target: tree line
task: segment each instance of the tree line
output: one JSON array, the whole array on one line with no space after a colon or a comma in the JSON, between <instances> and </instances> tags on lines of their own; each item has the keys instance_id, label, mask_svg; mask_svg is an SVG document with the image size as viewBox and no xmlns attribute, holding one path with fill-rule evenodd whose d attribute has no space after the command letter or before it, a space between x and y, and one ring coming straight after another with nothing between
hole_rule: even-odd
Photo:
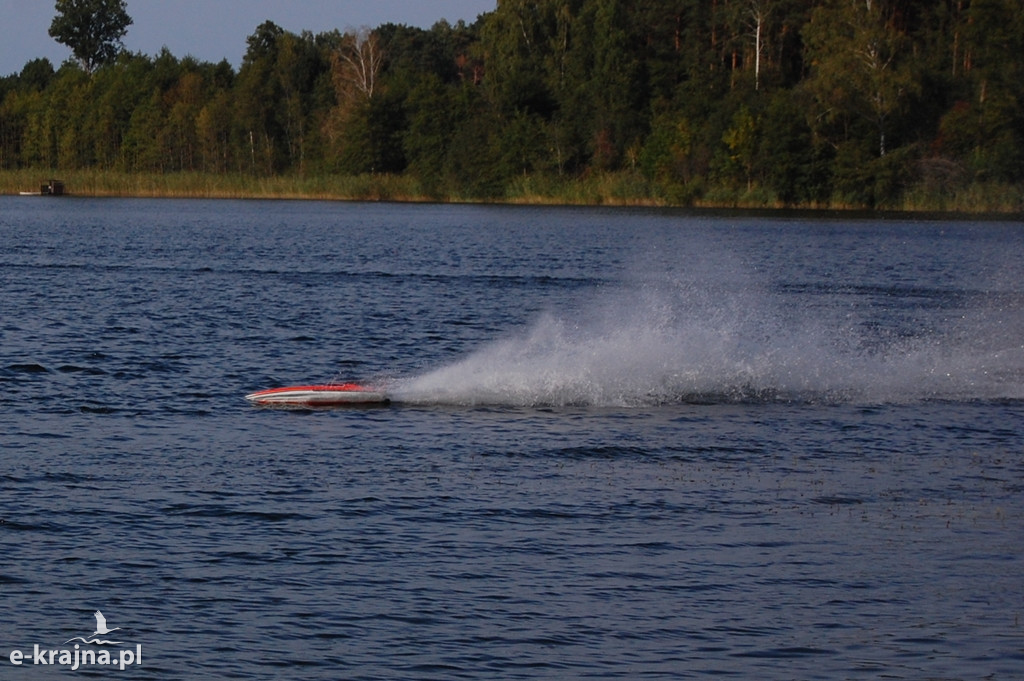
<instances>
[{"instance_id":1,"label":"tree line","mask_svg":"<svg viewBox=\"0 0 1024 681\"><path fill-rule=\"evenodd\" d=\"M554 185L606 173L632 179L636 191L672 203L744 201L769 205L891 206L910 191L942 195L979 185L1020 190L1024 175L1024 15L1017 0L501 0L472 24L439 22L428 30L393 24L358 31L294 34L266 21L249 36L241 67L177 57L165 50L153 57L120 51L87 68L72 60L55 69L47 59L30 60L19 73L0 79L0 169L90 169L166 173L189 171L269 175L392 174L415 178L427 197L500 198L517 182Z\"/></svg>"}]
</instances>

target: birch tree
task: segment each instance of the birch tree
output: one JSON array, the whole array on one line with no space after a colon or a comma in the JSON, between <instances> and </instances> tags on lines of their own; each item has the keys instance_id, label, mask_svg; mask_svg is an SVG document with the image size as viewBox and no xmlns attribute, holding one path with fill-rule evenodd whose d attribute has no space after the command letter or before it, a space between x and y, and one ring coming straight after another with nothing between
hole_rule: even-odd
<instances>
[{"instance_id":1,"label":"birch tree","mask_svg":"<svg viewBox=\"0 0 1024 681\"><path fill-rule=\"evenodd\" d=\"M875 130L878 156L885 156L889 149L888 133L893 119L916 86L909 53L905 48L907 38L894 28L891 17L880 0L835 0L815 10L804 33L807 59L811 67L811 75L806 84L820 107L817 113L819 122L833 124L832 136L846 137L853 123L850 115L869 122Z\"/></svg>"},{"instance_id":2,"label":"birch tree","mask_svg":"<svg viewBox=\"0 0 1024 681\"><path fill-rule=\"evenodd\" d=\"M384 57L379 41L375 33L365 28L353 33L347 33L344 37L343 45L333 54L333 70L335 87L340 97L348 98L355 97L367 101L372 99L376 91Z\"/></svg>"}]
</instances>

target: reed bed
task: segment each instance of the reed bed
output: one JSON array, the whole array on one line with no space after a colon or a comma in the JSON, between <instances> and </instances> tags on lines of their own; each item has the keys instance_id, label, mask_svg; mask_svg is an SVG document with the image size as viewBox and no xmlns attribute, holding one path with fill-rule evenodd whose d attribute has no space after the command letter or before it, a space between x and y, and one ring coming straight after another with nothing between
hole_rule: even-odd
<instances>
[{"instance_id":1,"label":"reed bed","mask_svg":"<svg viewBox=\"0 0 1024 681\"><path fill-rule=\"evenodd\" d=\"M304 199L411 202L472 202L544 205L679 206L702 208L758 209L864 209L838 200L810 206L786 205L769 192L757 189L706 188L702 186L661 186L635 171L587 174L581 177L535 174L522 176L512 180L500 195L483 198L465 193L456 188L428 191L411 175L290 175L264 176L194 172L168 173L131 173L103 170L54 171L34 169L0 170L0 195L39 190L40 185L52 178L63 180L68 195L94 197L189 198L218 199ZM921 187L908 190L896 205L875 206L881 210L918 212L1007 215L1018 216L1024 212L1024 186L992 183L977 183L942 192Z\"/></svg>"},{"instance_id":2,"label":"reed bed","mask_svg":"<svg viewBox=\"0 0 1024 681\"><path fill-rule=\"evenodd\" d=\"M219 174L195 172L175 173L129 173L91 170L65 171L14 170L0 172L0 194L17 194L24 191L35 191L51 177L64 181L68 195L95 197L190 198L243 199L319 199L385 201L427 201L414 179L388 175L339 176L335 175L313 176L284 175L263 177L244 174Z\"/></svg>"}]
</instances>

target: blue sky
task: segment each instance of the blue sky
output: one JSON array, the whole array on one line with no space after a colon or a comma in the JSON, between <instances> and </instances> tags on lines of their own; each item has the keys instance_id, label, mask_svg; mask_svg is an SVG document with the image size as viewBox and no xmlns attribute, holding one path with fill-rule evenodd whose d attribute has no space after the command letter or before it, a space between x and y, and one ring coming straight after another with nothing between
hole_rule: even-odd
<instances>
[{"instance_id":1,"label":"blue sky","mask_svg":"<svg viewBox=\"0 0 1024 681\"><path fill-rule=\"evenodd\" d=\"M154 56L164 45L178 58L190 54L202 61L218 62L226 57L237 68L246 49L246 39L260 23L269 19L285 29L296 33L307 30L317 33L335 29L346 30L392 22L427 28L442 18L454 23L461 19L471 23L479 14L494 10L497 0L233 0L127 0L128 13L134 20L124 40L126 49ZM56 68L71 55L70 50L52 39L47 32L55 13L53 0L0 0L0 77L19 72L29 59L48 57Z\"/></svg>"}]
</instances>

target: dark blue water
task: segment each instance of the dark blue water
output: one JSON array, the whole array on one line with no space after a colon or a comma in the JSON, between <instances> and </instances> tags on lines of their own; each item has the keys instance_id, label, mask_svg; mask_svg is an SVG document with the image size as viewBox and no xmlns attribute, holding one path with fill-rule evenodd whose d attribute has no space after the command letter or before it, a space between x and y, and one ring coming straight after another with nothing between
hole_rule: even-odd
<instances>
[{"instance_id":1,"label":"dark blue water","mask_svg":"<svg viewBox=\"0 0 1024 681\"><path fill-rule=\"evenodd\" d=\"M92 632L100 609L118 642L91 650L142 651L141 665L83 667L76 675L146 679L700 679L1018 679L1024 676L1024 229L1021 223L692 216L647 211L281 202L0 199L0 679L51 678L69 669L33 661L33 645L58 651ZM396 398L389 408L295 411L252 409L241 396L260 387L356 379L385 386Z\"/></svg>"}]
</instances>

